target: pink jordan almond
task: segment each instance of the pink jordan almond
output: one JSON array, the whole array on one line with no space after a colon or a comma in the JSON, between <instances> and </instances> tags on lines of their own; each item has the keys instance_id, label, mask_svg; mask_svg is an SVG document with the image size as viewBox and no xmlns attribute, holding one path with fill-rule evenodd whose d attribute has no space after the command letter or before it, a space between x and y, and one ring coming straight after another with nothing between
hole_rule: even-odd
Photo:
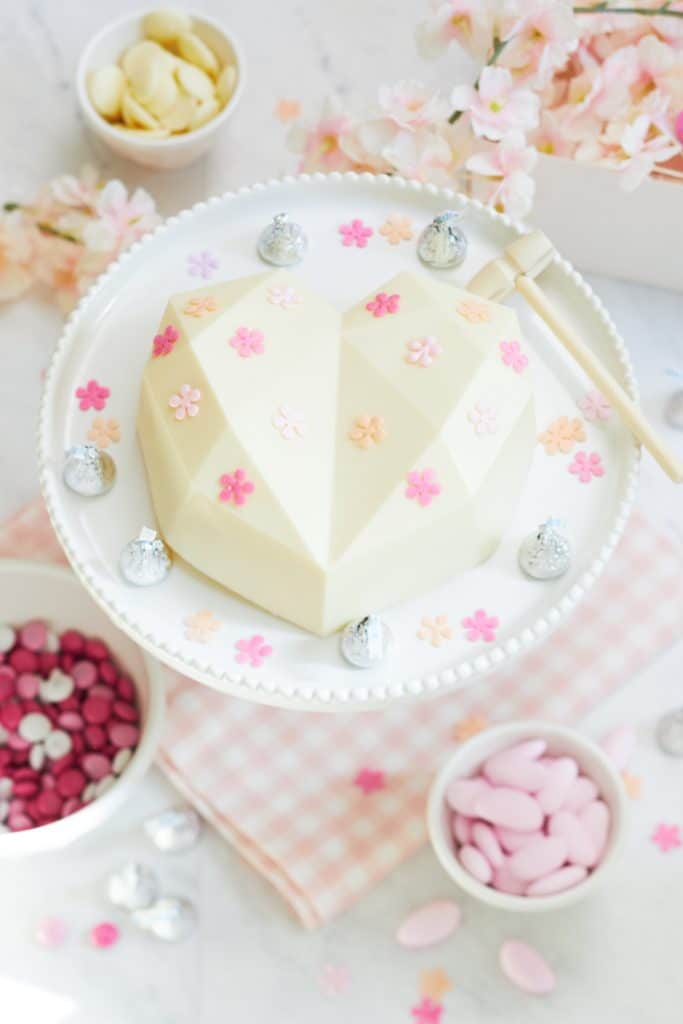
<instances>
[{"instance_id":1,"label":"pink jordan almond","mask_svg":"<svg viewBox=\"0 0 683 1024\"><path fill-rule=\"evenodd\" d=\"M486 885L491 881L493 874L493 870L490 863L481 851L473 845L465 845L460 850L458 855L460 862L467 872L480 882Z\"/></svg>"},{"instance_id":2,"label":"pink jordan almond","mask_svg":"<svg viewBox=\"0 0 683 1024\"><path fill-rule=\"evenodd\" d=\"M569 789L561 806L561 809L571 811L577 813L598 797L598 792L596 784L590 779L584 776L580 775L575 780Z\"/></svg>"},{"instance_id":3,"label":"pink jordan almond","mask_svg":"<svg viewBox=\"0 0 683 1024\"><path fill-rule=\"evenodd\" d=\"M525 894L526 883L524 882L511 872L509 867L508 858L506 858L501 866L494 870L492 882L493 887L499 891L512 895L516 895L521 896Z\"/></svg>"},{"instance_id":4,"label":"pink jordan almond","mask_svg":"<svg viewBox=\"0 0 683 1024\"><path fill-rule=\"evenodd\" d=\"M460 845L470 843L472 826L474 819L456 812L453 816L452 823L452 831L455 838Z\"/></svg>"},{"instance_id":5,"label":"pink jordan almond","mask_svg":"<svg viewBox=\"0 0 683 1024\"><path fill-rule=\"evenodd\" d=\"M543 813L536 799L526 793L512 788L499 787L482 793L473 799L474 815L492 824L523 831L533 831L539 829L543 822Z\"/></svg>"},{"instance_id":6,"label":"pink jordan almond","mask_svg":"<svg viewBox=\"0 0 683 1024\"><path fill-rule=\"evenodd\" d=\"M586 878L588 873L585 867L578 865L567 865L529 884L526 889L526 896L531 898L550 895L561 892L573 887L581 882Z\"/></svg>"},{"instance_id":7,"label":"pink jordan almond","mask_svg":"<svg viewBox=\"0 0 683 1024\"><path fill-rule=\"evenodd\" d=\"M472 842L484 855L494 869L500 867L503 863L504 855L493 828L484 822L478 821L472 825L471 832Z\"/></svg>"},{"instance_id":8,"label":"pink jordan almond","mask_svg":"<svg viewBox=\"0 0 683 1024\"><path fill-rule=\"evenodd\" d=\"M559 757L546 768L546 781L543 788L535 795L543 812L548 815L555 813L562 805L571 787L578 775L578 764L572 757Z\"/></svg>"},{"instance_id":9,"label":"pink jordan almond","mask_svg":"<svg viewBox=\"0 0 683 1024\"><path fill-rule=\"evenodd\" d=\"M445 940L458 928L461 918L461 912L458 904L451 900L441 900L427 904L414 911L401 923L396 934L396 939L399 944L407 948L416 949L434 945Z\"/></svg>"},{"instance_id":10,"label":"pink jordan almond","mask_svg":"<svg viewBox=\"0 0 683 1024\"><path fill-rule=\"evenodd\" d=\"M584 808L579 815L579 820L590 836L593 842L595 850L595 858L589 867L595 866L602 858L606 845L610 827L610 813L606 804L601 800L595 800Z\"/></svg>"},{"instance_id":11,"label":"pink jordan almond","mask_svg":"<svg viewBox=\"0 0 683 1024\"><path fill-rule=\"evenodd\" d=\"M483 769L484 775L492 783L521 789L530 793L536 792L542 788L546 779L546 768L538 762L526 755L520 747L515 747L495 754L485 762Z\"/></svg>"},{"instance_id":12,"label":"pink jordan almond","mask_svg":"<svg viewBox=\"0 0 683 1024\"><path fill-rule=\"evenodd\" d=\"M446 791L446 801L453 810L469 817L475 817L474 804L479 796L490 791L492 786L481 776L469 779L456 779L450 783Z\"/></svg>"},{"instance_id":13,"label":"pink jordan almond","mask_svg":"<svg viewBox=\"0 0 683 1024\"><path fill-rule=\"evenodd\" d=\"M596 857L595 845L591 835L579 819L577 815L565 810L560 810L550 818L547 826L549 835L563 837L567 844L567 860L571 864L589 867L595 863Z\"/></svg>"},{"instance_id":14,"label":"pink jordan almond","mask_svg":"<svg viewBox=\"0 0 683 1024\"><path fill-rule=\"evenodd\" d=\"M513 853L525 846L529 841L542 834L540 830L529 832L522 832L512 829L496 826L495 831L500 844L507 853Z\"/></svg>"},{"instance_id":15,"label":"pink jordan almond","mask_svg":"<svg viewBox=\"0 0 683 1024\"><path fill-rule=\"evenodd\" d=\"M567 856L567 842L563 837L542 835L523 847L509 858L508 862L510 871L524 881L533 881L551 873L564 864Z\"/></svg>"},{"instance_id":16,"label":"pink jordan almond","mask_svg":"<svg viewBox=\"0 0 683 1024\"><path fill-rule=\"evenodd\" d=\"M631 725L623 725L606 735L601 741L600 745L618 771L623 771L627 766L636 746L636 733Z\"/></svg>"},{"instance_id":17,"label":"pink jordan almond","mask_svg":"<svg viewBox=\"0 0 683 1024\"><path fill-rule=\"evenodd\" d=\"M502 944L499 955L499 963L502 971L511 982L526 993L539 995L546 994L552 991L555 986L555 977L553 972L542 956L534 948L519 940L508 940Z\"/></svg>"}]
</instances>

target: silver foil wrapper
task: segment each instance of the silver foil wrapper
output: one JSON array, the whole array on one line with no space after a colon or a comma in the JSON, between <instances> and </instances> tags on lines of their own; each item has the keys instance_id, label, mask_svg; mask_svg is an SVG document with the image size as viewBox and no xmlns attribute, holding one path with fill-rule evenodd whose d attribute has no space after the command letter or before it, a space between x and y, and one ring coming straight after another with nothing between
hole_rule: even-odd
<instances>
[{"instance_id":1,"label":"silver foil wrapper","mask_svg":"<svg viewBox=\"0 0 683 1024\"><path fill-rule=\"evenodd\" d=\"M179 807L165 810L149 819L144 824L145 832L159 850L163 852L179 852L189 849L197 843L201 832L201 820L196 811L188 807Z\"/></svg>"},{"instance_id":2,"label":"silver foil wrapper","mask_svg":"<svg viewBox=\"0 0 683 1024\"><path fill-rule=\"evenodd\" d=\"M150 907L134 911L131 915L132 922L140 929L163 941L170 942L176 942L185 939L195 928L197 917L194 906L185 898L170 896L163 896L154 902Z\"/></svg>"},{"instance_id":3,"label":"silver foil wrapper","mask_svg":"<svg viewBox=\"0 0 683 1024\"><path fill-rule=\"evenodd\" d=\"M129 862L120 869L110 875L107 881L107 895L109 900L113 905L132 912L150 907L159 898L159 884L155 872L149 867L143 864L135 862Z\"/></svg>"},{"instance_id":4,"label":"silver foil wrapper","mask_svg":"<svg viewBox=\"0 0 683 1024\"><path fill-rule=\"evenodd\" d=\"M538 580L548 580L560 577L570 568L572 555L570 542L567 536L561 531L559 521L550 518L523 541L519 551L519 566L529 576Z\"/></svg>"},{"instance_id":5,"label":"silver foil wrapper","mask_svg":"<svg viewBox=\"0 0 683 1024\"><path fill-rule=\"evenodd\" d=\"M347 661L356 668L365 669L373 668L382 663L387 656L392 643L392 637L389 629L377 615L369 615L359 620L349 623L345 628L341 636L340 645L342 654Z\"/></svg>"},{"instance_id":6,"label":"silver foil wrapper","mask_svg":"<svg viewBox=\"0 0 683 1024\"><path fill-rule=\"evenodd\" d=\"M468 244L466 235L458 225L461 216L457 211L447 210L436 216L420 235L417 248L419 258L426 265L435 269L447 269L456 267L463 263L466 257Z\"/></svg>"},{"instance_id":7,"label":"silver foil wrapper","mask_svg":"<svg viewBox=\"0 0 683 1024\"><path fill-rule=\"evenodd\" d=\"M683 430L683 390L679 390L672 395L667 404L665 411L665 419L669 425L678 430Z\"/></svg>"},{"instance_id":8,"label":"silver foil wrapper","mask_svg":"<svg viewBox=\"0 0 683 1024\"><path fill-rule=\"evenodd\" d=\"M287 213L281 213L274 216L273 220L262 232L258 241L258 253L265 262L279 267L290 266L299 262L303 259L308 247L308 240L300 224L289 221Z\"/></svg>"},{"instance_id":9,"label":"silver foil wrapper","mask_svg":"<svg viewBox=\"0 0 683 1024\"><path fill-rule=\"evenodd\" d=\"M683 708L679 708L665 714L658 722L656 733L659 746L667 754L677 757L683 757Z\"/></svg>"},{"instance_id":10,"label":"silver foil wrapper","mask_svg":"<svg viewBox=\"0 0 683 1024\"><path fill-rule=\"evenodd\" d=\"M120 557L119 564L122 575L129 582L137 586L148 586L156 584L164 580L170 571L171 565L171 559L166 546L154 530L144 527L137 538L128 543L123 550Z\"/></svg>"},{"instance_id":11,"label":"silver foil wrapper","mask_svg":"<svg viewBox=\"0 0 683 1024\"><path fill-rule=\"evenodd\" d=\"M63 470L63 480L70 490L82 496L93 497L106 494L113 487L116 477L116 466L111 455L91 444L74 445L66 452Z\"/></svg>"}]
</instances>

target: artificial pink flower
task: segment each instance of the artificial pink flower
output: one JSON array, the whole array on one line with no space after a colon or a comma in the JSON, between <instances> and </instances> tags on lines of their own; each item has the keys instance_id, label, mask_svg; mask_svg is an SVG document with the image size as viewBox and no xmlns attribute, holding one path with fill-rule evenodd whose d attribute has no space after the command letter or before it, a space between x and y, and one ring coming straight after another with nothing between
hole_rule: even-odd
<instances>
[{"instance_id":1,"label":"artificial pink flower","mask_svg":"<svg viewBox=\"0 0 683 1024\"><path fill-rule=\"evenodd\" d=\"M580 482L585 484L590 483L593 478L601 477L605 474L605 470L602 464L601 456L597 453L588 453L584 451L578 451L574 457L574 459L568 468L569 472L577 477Z\"/></svg>"},{"instance_id":2,"label":"artificial pink flower","mask_svg":"<svg viewBox=\"0 0 683 1024\"><path fill-rule=\"evenodd\" d=\"M400 299L400 295L396 293L389 295L387 293L381 292L376 295L375 298L366 304L366 309L373 314L373 317L380 318L388 314L396 313L399 311Z\"/></svg>"},{"instance_id":3,"label":"artificial pink flower","mask_svg":"<svg viewBox=\"0 0 683 1024\"><path fill-rule=\"evenodd\" d=\"M373 229L363 223L362 219L354 218L350 223L340 225L338 230L342 238L342 246L349 247L365 248L369 238L374 234Z\"/></svg>"},{"instance_id":4,"label":"artificial pink flower","mask_svg":"<svg viewBox=\"0 0 683 1024\"><path fill-rule=\"evenodd\" d=\"M90 211L95 209L98 191L99 177L97 170L90 165L85 165L81 170L79 176L67 174L59 176L50 183L49 189L55 201L63 206L84 209Z\"/></svg>"},{"instance_id":5,"label":"artificial pink flower","mask_svg":"<svg viewBox=\"0 0 683 1024\"><path fill-rule=\"evenodd\" d=\"M75 393L79 401L79 408L83 411L87 411L92 408L98 411L105 409L107 400L110 395L110 389L100 385L96 380L90 379L85 387L78 387Z\"/></svg>"},{"instance_id":6,"label":"artificial pink flower","mask_svg":"<svg viewBox=\"0 0 683 1024\"><path fill-rule=\"evenodd\" d=\"M353 164L342 148L343 137L350 127L350 118L340 111L340 106L337 100L331 99L324 104L321 119L313 125L295 124L288 137L288 147L302 154L298 170L311 172L318 171L330 172L350 169Z\"/></svg>"},{"instance_id":7,"label":"artificial pink flower","mask_svg":"<svg viewBox=\"0 0 683 1024\"><path fill-rule=\"evenodd\" d=\"M411 340L406 343L406 353L405 360L411 365L424 368L430 367L443 350L436 338L430 335L420 338Z\"/></svg>"},{"instance_id":8,"label":"artificial pink flower","mask_svg":"<svg viewBox=\"0 0 683 1024\"><path fill-rule=\"evenodd\" d=\"M407 480L408 486L405 491L405 496L410 500L417 500L422 507L427 507L441 492L441 486L436 482L434 469L429 468L422 471L415 470L408 473Z\"/></svg>"},{"instance_id":9,"label":"artificial pink flower","mask_svg":"<svg viewBox=\"0 0 683 1024\"><path fill-rule=\"evenodd\" d=\"M472 615L463 619L461 624L465 630L466 639L471 642L483 641L484 642L493 642L496 637L496 630L499 625L499 619L494 616L489 616L484 609L477 609Z\"/></svg>"},{"instance_id":10,"label":"artificial pink flower","mask_svg":"<svg viewBox=\"0 0 683 1024\"><path fill-rule=\"evenodd\" d=\"M251 667L258 668L262 665L265 658L271 655L273 650L271 646L266 643L263 636L259 635L253 635L250 637L241 639L234 644L238 652L234 659L239 663L248 663Z\"/></svg>"},{"instance_id":11,"label":"artificial pink flower","mask_svg":"<svg viewBox=\"0 0 683 1024\"><path fill-rule=\"evenodd\" d=\"M448 104L436 93L427 89L422 83L411 80L403 80L392 86L380 86L379 91L379 105L384 117L401 129L412 131L445 119L449 112Z\"/></svg>"},{"instance_id":12,"label":"artificial pink flower","mask_svg":"<svg viewBox=\"0 0 683 1024\"><path fill-rule=\"evenodd\" d=\"M154 338L153 345L153 357L165 356L169 354L173 351L173 347L179 336L179 333L175 326L169 324L162 333L157 334Z\"/></svg>"},{"instance_id":13,"label":"artificial pink flower","mask_svg":"<svg viewBox=\"0 0 683 1024\"><path fill-rule=\"evenodd\" d=\"M537 127L539 114L539 97L528 89L517 87L509 70L503 67L487 66L482 70L477 88L468 85L456 86L451 95L451 101L455 110L469 113L475 135L497 142L512 131L529 131Z\"/></svg>"},{"instance_id":14,"label":"artificial pink flower","mask_svg":"<svg viewBox=\"0 0 683 1024\"><path fill-rule=\"evenodd\" d=\"M486 198L487 204L505 212L514 218L523 218L531 207L535 189L535 183L530 173L536 163L537 155L534 148L526 145L525 139L521 132L512 131L499 144L490 146L487 150L473 154L466 162L467 169L474 174L490 180L491 186Z\"/></svg>"},{"instance_id":15,"label":"artificial pink flower","mask_svg":"<svg viewBox=\"0 0 683 1024\"><path fill-rule=\"evenodd\" d=\"M449 125L440 126L426 127L413 131L401 130L382 148L382 155L392 168L405 177L419 181L445 185L449 180L449 174L454 165L454 152L443 132L447 132Z\"/></svg>"},{"instance_id":16,"label":"artificial pink flower","mask_svg":"<svg viewBox=\"0 0 683 1024\"><path fill-rule=\"evenodd\" d=\"M263 354L265 350L264 341L264 335L260 330L249 328L245 326L240 326L236 331L229 341L230 346L234 348L241 358L248 358L254 355Z\"/></svg>"},{"instance_id":17,"label":"artificial pink flower","mask_svg":"<svg viewBox=\"0 0 683 1024\"><path fill-rule=\"evenodd\" d=\"M515 373L522 373L528 364L528 357L522 352L520 344L517 340L504 340L499 343L499 347L503 363L511 368Z\"/></svg>"},{"instance_id":18,"label":"artificial pink flower","mask_svg":"<svg viewBox=\"0 0 683 1024\"><path fill-rule=\"evenodd\" d=\"M33 282L34 278L31 266L34 251L31 232L19 211L0 214L0 302L15 299L29 288Z\"/></svg>"},{"instance_id":19,"label":"artificial pink flower","mask_svg":"<svg viewBox=\"0 0 683 1024\"><path fill-rule=\"evenodd\" d=\"M231 503L238 506L244 505L247 496L254 492L255 485L246 478L246 474L243 469L239 468L231 474L227 473L222 475L219 479L221 487L219 495L219 500L223 502Z\"/></svg>"},{"instance_id":20,"label":"artificial pink flower","mask_svg":"<svg viewBox=\"0 0 683 1024\"><path fill-rule=\"evenodd\" d=\"M160 223L160 218L156 212L154 201L146 191L139 188L129 197L125 187L119 180L111 180L98 192L95 202L94 209L97 219L91 221L84 227L83 240L86 246L95 251L119 251L141 238L144 234Z\"/></svg>"},{"instance_id":21,"label":"artificial pink flower","mask_svg":"<svg viewBox=\"0 0 683 1024\"><path fill-rule=\"evenodd\" d=\"M418 26L417 33L418 48L423 57L430 59L439 56L444 53L453 42L457 43L474 58L483 61L491 48L495 29L494 14L492 6L482 0L430 0L430 10L424 21Z\"/></svg>"},{"instance_id":22,"label":"artificial pink flower","mask_svg":"<svg viewBox=\"0 0 683 1024\"><path fill-rule=\"evenodd\" d=\"M188 384L183 384L178 393L171 396L168 403L170 408L175 410L174 416L176 420L181 421L188 417L193 418L197 416L199 411L199 402L202 396L200 390Z\"/></svg>"},{"instance_id":23,"label":"artificial pink flower","mask_svg":"<svg viewBox=\"0 0 683 1024\"><path fill-rule=\"evenodd\" d=\"M632 190L650 175L657 164L664 163L681 152L681 144L669 134L662 122L647 112L643 112L624 128L621 137L621 149L624 155L620 168L622 176L622 184L625 189Z\"/></svg>"},{"instance_id":24,"label":"artificial pink flower","mask_svg":"<svg viewBox=\"0 0 683 1024\"><path fill-rule=\"evenodd\" d=\"M532 77L536 85L545 85L554 71L564 66L568 56L576 47L579 36L578 26L569 3L556 0L515 0L514 4L509 4L510 20L501 37L508 43L504 53L505 63L519 75Z\"/></svg>"}]
</instances>

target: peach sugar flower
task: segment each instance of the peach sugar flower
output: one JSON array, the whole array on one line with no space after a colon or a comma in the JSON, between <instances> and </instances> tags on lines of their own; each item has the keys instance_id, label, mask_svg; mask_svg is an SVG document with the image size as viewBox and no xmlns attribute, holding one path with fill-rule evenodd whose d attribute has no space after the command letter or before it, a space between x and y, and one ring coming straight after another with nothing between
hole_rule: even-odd
<instances>
[{"instance_id":1,"label":"peach sugar flower","mask_svg":"<svg viewBox=\"0 0 683 1024\"><path fill-rule=\"evenodd\" d=\"M101 417L97 417L93 421L90 429L86 438L94 443L100 448L106 448L111 444L120 442L121 438L121 433L119 421L115 419L110 419L106 420Z\"/></svg>"},{"instance_id":2,"label":"peach sugar flower","mask_svg":"<svg viewBox=\"0 0 683 1024\"><path fill-rule=\"evenodd\" d=\"M372 446L380 443L385 439L386 435L385 423L383 418L379 416L373 416L363 415L355 418L353 427L348 436L360 449L367 450Z\"/></svg>"}]
</instances>

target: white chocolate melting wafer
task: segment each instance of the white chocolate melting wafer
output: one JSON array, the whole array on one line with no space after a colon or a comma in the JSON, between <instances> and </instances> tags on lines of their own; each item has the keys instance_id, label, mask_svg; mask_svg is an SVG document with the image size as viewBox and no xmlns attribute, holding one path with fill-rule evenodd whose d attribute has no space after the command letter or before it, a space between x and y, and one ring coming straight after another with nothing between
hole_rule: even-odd
<instances>
[{"instance_id":1,"label":"white chocolate melting wafer","mask_svg":"<svg viewBox=\"0 0 683 1024\"><path fill-rule=\"evenodd\" d=\"M108 120L117 120L121 115L121 104L126 82L124 74L117 65L106 65L90 73L88 80L88 90L91 101L95 109L100 115Z\"/></svg>"},{"instance_id":2,"label":"white chocolate melting wafer","mask_svg":"<svg viewBox=\"0 0 683 1024\"><path fill-rule=\"evenodd\" d=\"M185 32L178 36L175 42L179 55L190 63L200 68L214 78L219 72L219 64L216 55L199 36L192 32Z\"/></svg>"},{"instance_id":3,"label":"white chocolate melting wafer","mask_svg":"<svg viewBox=\"0 0 683 1024\"><path fill-rule=\"evenodd\" d=\"M180 34L191 31L192 25L191 17L184 12L176 10L167 10L152 11L143 18L142 25L143 32L146 37L163 45L167 45L174 42Z\"/></svg>"}]
</instances>

